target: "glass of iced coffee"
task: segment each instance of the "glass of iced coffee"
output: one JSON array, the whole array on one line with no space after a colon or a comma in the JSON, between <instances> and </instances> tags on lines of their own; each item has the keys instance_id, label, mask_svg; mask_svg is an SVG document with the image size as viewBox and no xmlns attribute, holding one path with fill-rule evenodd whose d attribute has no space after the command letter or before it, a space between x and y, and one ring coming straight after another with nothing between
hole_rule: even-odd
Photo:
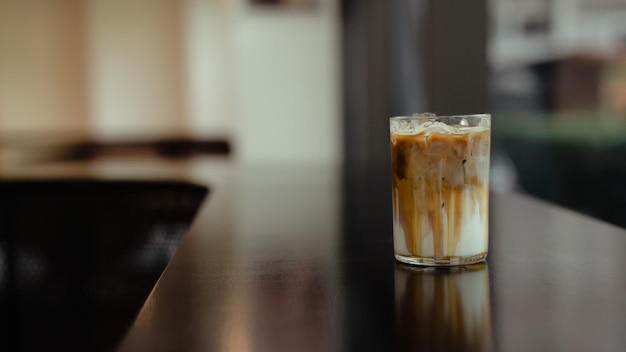
<instances>
[{"instance_id":1,"label":"glass of iced coffee","mask_svg":"<svg viewBox=\"0 0 626 352\"><path fill-rule=\"evenodd\" d=\"M462 265L485 261L488 249L488 216L490 141L491 119L489 114L471 115L437 116L428 112L407 117L390 117L390 131L392 167L393 231L395 257L399 261L410 264L435 266Z\"/></svg>"}]
</instances>

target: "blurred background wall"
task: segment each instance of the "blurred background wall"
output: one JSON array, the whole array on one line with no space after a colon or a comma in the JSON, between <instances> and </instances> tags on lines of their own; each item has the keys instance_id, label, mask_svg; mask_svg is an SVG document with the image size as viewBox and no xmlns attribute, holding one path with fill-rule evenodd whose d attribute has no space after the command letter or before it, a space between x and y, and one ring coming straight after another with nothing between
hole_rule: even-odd
<instances>
[{"instance_id":1,"label":"blurred background wall","mask_svg":"<svg viewBox=\"0 0 626 352\"><path fill-rule=\"evenodd\" d=\"M84 132L89 128L90 95L87 90L88 56L87 34L85 28L86 3L78 0L66 0L55 2L29 0L25 1L4 0L0 1L0 128L3 133L28 133L32 132L57 133L69 131Z\"/></svg>"},{"instance_id":2,"label":"blurred background wall","mask_svg":"<svg viewBox=\"0 0 626 352\"><path fill-rule=\"evenodd\" d=\"M263 4L241 0L61 0L0 0L0 132L4 136L35 136L39 138L57 134L111 141L170 137L204 139L219 137L232 140L236 157L251 162L312 160L322 162L340 160L341 110L340 79L339 4L332 0L316 0L308 7L291 6L287 3Z\"/></svg>"},{"instance_id":3,"label":"blurred background wall","mask_svg":"<svg viewBox=\"0 0 626 352\"><path fill-rule=\"evenodd\" d=\"M495 116L493 133L516 171L519 190L622 226L626 226L626 106L626 0L564 0L534 1L490 0L489 80L491 109Z\"/></svg>"},{"instance_id":4,"label":"blurred background wall","mask_svg":"<svg viewBox=\"0 0 626 352\"><path fill-rule=\"evenodd\" d=\"M199 141L225 139L231 143L236 160L249 163L343 162L386 167L389 161L388 116L431 110L439 114L492 112L493 120L492 187L501 191L519 190L626 227L626 119L626 0L391 0L387 1L317 0L0 0L0 144L33 143L55 138L112 142L172 139Z\"/></svg>"}]
</instances>

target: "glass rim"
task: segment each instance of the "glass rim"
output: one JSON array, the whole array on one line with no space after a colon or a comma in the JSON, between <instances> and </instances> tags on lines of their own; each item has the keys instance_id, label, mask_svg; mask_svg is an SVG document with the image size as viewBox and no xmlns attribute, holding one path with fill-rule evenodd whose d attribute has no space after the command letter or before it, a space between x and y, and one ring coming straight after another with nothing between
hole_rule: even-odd
<instances>
[{"instance_id":1,"label":"glass rim","mask_svg":"<svg viewBox=\"0 0 626 352\"><path fill-rule=\"evenodd\" d=\"M442 115L425 115L415 114L411 116L394 116L389 118L390 121L415 120L429 120L434 121L442 119L457 118L491 118L491 114L487 113L480 113L478 114L464 114Z\"/></svg>"}]
</instances>

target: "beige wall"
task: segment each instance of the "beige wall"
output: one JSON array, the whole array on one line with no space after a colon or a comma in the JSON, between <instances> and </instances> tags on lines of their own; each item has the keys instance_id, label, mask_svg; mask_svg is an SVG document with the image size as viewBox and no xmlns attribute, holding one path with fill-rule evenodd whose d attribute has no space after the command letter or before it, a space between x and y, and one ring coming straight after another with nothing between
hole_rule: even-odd
<instances>
[{"instance_id":1,"label":"beige wall","mask_svg":"<svg viewBox=\"0 0 626 352\"><path fill-rule=\"evenodd\" d=\"M186 120L186 110L183 98L185 93L182 78L183 69L181 32L182 20L180 1L170 0L87 0L87 9L89 45L90 91L93 100L91 114L93 130L97 137L108 139L125 138L130 136L175 135L182 134Z\"/></svg>"},{"instance_id":2,"label":"beige wall","mask_svg":"<svg viewBox=\"0 0 626 352\"><path fill-rule=\"evenodd\" d=\"M84 25L84 4L82 0L63 0L51 1L29 0L0 0L0 133L15 132L35 133L60 132L85 132L88 128L89 98L86 89L85 33L82 29Z\"/></svg>"},{"instance_id":3,"label":"beige wall","mask_svg":"<svg viewBox=\"0 0 626 352\"><path fill-rule=\"evenodd\" d=\"M241 4L233 20L233 40L236 70L235 75L235 98L237 102L237 127L235 133L238 150L242 159L248 161L339 161L341 148L340 144L342 133L340 71L340 36L338 2L333 0L319 0L314 12L271 12L253 11Z\"/></svg>"},{"instance_id":4,"label":"beige wall","mask_svg":"<svg viewBox=\"0 0 626 352\"><path fill-rule=\"evenodd\" d=\"M256 9L244 0L0 0L0 130L11 133L17 130L36 131L87 131L98 139L145 138L157 136L232 137L236 159L244 162L303 161L336 161L340 160L341 120L340 61L338 0L319 0L313 11Z\"/></svg>"},{"instance_id":5,"label":"beige wall","mask_svg":"<svg viewBox=\"0 0 626 352\"><path fill-rule=\"evenodd\" d=\"M188 117L188 131L190 135L195 137L212 136L231 136L234 128L234 112L233 81L234 67L233 62L234 54L232 49L233 37L233 25L232 20L235 8L228 0L184 0L184 9L185 67L184 78L188 89L186 98Z\"/></svg>"}]
</instances>

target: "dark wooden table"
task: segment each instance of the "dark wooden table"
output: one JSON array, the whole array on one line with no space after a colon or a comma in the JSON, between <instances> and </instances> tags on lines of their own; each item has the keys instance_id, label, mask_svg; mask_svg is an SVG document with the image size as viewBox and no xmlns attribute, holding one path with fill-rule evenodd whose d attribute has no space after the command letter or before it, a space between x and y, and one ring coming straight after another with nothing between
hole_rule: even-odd
<instances>
[{"instance_id":1,"label":"dark wooden table","mask_svg":"<svg viewBox=\"0 0 626 352\"><path fill-rule=\"evenodd\" d=\"M393 259L389 181L386 168L301 166L282 167L226 167L218 171L206 171L212 192L120 345L120 351L464 351L622 351L626 349L626 231L579 214L518 194L492 194L490 224L490 250L487 264L457 269L420 269L399 265ZM204 174L200 165L195 172Z\"/></svg>"}]
</instances>

